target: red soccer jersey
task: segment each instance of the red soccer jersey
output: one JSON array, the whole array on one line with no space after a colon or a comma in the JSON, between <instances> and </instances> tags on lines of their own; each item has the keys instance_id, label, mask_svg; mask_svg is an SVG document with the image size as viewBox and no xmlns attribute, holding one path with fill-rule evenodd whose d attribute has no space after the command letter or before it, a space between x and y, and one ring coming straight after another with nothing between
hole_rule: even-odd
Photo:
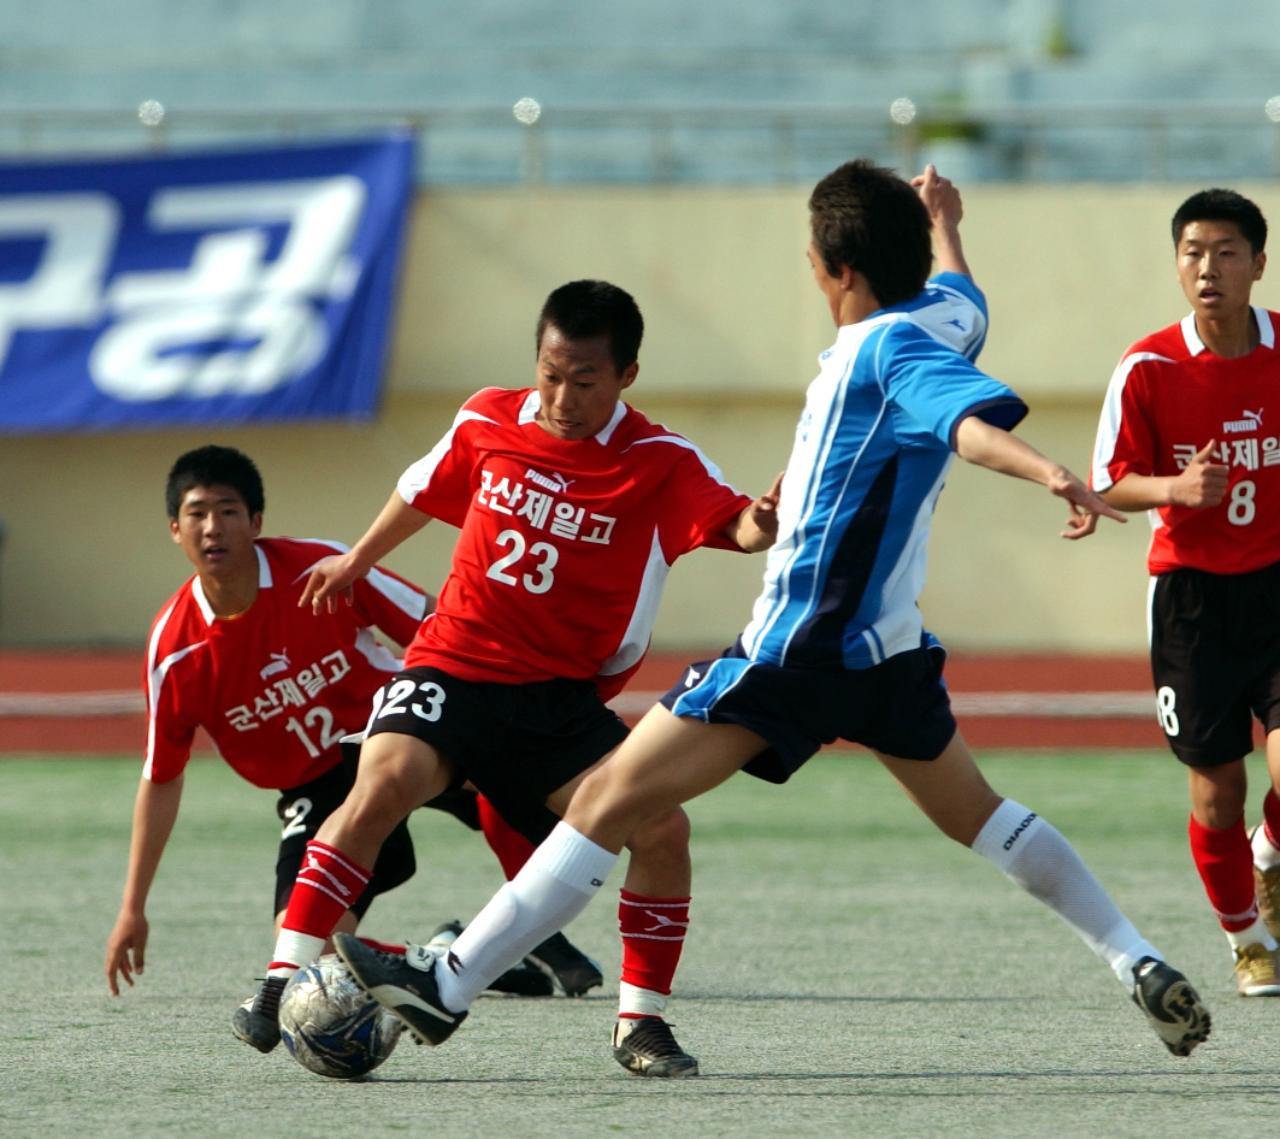
<instances>
[{"instance_id":1,"label":"red soccer jersey","mask_svg":"<svg viewBox=\"0 0 1280 1139\"><path fill-rule=\"evenodd\" d=\"M1165 506L1149 512L1154 531L1147 563L1152 575L1180 568L1194 568L1219 574L1246 573L1280 561L1280 354L1276 347L1276 314L1255 306L1260 344L1246 356L1226 360L1210 352L1199 338L1193 315L1136 343L1128 350L1112 376L1101 416L1091 476L1095 489L1106 490L1127 474L1174 476L1210 441L1217 440L1215 459L1230 466L1227 496L1219 506L1208 508ZM1269 430L1263 419L1269 414L1274 424Z\"/></svg>"},{"instance_id":2,"label":"red soccer jersey","mask_svg":"<svg viewBox=\"0 0 1280 1139\"><path fill-rule=\"evenodd\" d=\"M339 737L365 727L374 691L401 667L399 659L373 636L373 625L400 645L410 642L426 610L425 594L404 580L378 568L356 584L354 605L340 604L337 613L316 615L297 605L311 568L322 558L348 549L337 542L283 538L258 539L259 592L250 610L232 619L215 617L195 576L165 605L152 626L143 678L149 718L145 776L157 783L169 782L184 770L197 726L208 732L226 762L248 781L266 789L294 788L325 772L339 760Z\"/></svg>"},{"instance_id":3,"label":"red soccer jersey","mask_svg":"<svg viewBox=\"0 0 1280 1139\"><path fill-rule=\"evenodd\" d=\"M487 389L467 400L444 439L400 477L399 492L410 505L460 528L450 571L432 616L424 622L406 655L406 666L433 665L465 680L523 683L555 678L597 678L604 698L609 699L646 652L662 586L674 559L703 544L736 549L721 532L751 501L726 484L717 468L689 441L653 423L622 402L603 431L586 440L562 440L536 424L537 390Z\"/></svg>"}]
</instances>

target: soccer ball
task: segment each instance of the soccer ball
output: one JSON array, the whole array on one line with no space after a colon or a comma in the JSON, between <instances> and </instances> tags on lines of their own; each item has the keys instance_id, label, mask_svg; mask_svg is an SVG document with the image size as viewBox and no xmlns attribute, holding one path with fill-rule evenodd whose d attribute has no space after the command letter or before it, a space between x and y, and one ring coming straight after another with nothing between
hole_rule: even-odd
<instances>
[{"instance_id":1,"label":"soccer ball","mask_svg":"<svg viewBox=\"0 0 1280 1139\"><path fill-rule=\"evenodd\" d=\"M279 1023L282 1039L292 1055L307 1069L323 1076L341 1079L360 1078L384 1062L394 1049L404 1025L363 992L337 954L326 954L314 963L298 971L284 987L279 1008Z\"/></svg>"}]
</instances>

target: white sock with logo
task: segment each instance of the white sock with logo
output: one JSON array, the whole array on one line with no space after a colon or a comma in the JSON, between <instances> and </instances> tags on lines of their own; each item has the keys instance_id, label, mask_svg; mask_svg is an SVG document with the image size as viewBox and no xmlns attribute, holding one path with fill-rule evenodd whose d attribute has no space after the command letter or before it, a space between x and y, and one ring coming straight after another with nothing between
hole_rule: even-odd
<instances>
[{"instance_id":1,"label":"white sock with logo","mask_svg":"<svg viewBox=\"0 0 1280 1139\"><path fill-rule=\"evenodd\" d=\"M1011 880L1056 912L1112 970L1126 987L1133 984L1132 967L1145 956L1163 960L1162 954L1146 941L1117 907L1071 845L1052 825L1021 804L1007 799L992 814L973 843L972 850L994 862Z\"/></svg>"},{"instance_id":2,"label":"white sock with logo","mask_svg":"<svg viewBox=\"0 0 1280 1139\"><path fill-rule=\"evenodd\" d=\"M513 880L505 884L451 945L435 975L445 1007L458 1012L466 1010L475 997L505 971L520 962L527 953L578 915L600 888L619 857L561 822L534 852Z\"/></svg>"}]
</instances>

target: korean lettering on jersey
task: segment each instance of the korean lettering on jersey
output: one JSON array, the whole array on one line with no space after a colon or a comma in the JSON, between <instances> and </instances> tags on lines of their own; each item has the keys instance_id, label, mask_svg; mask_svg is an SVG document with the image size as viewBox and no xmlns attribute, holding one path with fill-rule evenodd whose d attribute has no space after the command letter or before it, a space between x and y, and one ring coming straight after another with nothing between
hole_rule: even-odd
<instances>
[{"instance_id":1,"label":"korean lettering on jersey","mask_svg":"<svg viewBox=\"0 0 1280 1139\"><path fill-rule=\"evenodd\" d=\"M383 371L396 274L412 186L413 140L396 133L321 145L106 160L0 165L0 434L316 418L366 418L374 412Z\"/></svg>"}]
</instances>

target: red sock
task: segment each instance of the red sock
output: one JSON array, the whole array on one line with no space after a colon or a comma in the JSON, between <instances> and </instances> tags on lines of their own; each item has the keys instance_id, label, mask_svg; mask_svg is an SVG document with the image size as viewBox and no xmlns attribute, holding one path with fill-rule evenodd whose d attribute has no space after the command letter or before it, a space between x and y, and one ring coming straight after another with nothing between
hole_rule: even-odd
<instances>
[{"instance_id":1,"label":"red sock","mask_svg":"<svg viewBox=\"0 0 1280 1139\"><path fill-rule=\"evenodd\" d=\"M360 866L336 848L312 839L307 845L302 866L296 878L282 924L282 931L290 931L327 940L343 915L361 896L369 881L370 871Z\"/></svg>"},{"instance_id":2,"label":"red sock","mask_svg":"<svg viewBox=\"0 0 1280 1139\"><path fill-rule=\"evenodd\" d=\"M1273 789L1268 789L1263 802L1263 825L1266 838L1275 848L1280 849L1280 799Z\"/></svg>"},{"instance_id":3,"label":"red sock","mask_svg":"<svg viewBox=\"0 0 1280 1139\"><path fill-rule=\"evenodd\" d=\"M509 880L513 879L535 849L534 844L508 824L484 795L478 795L477 806L482 831L489 845L502 867L505 877Z\"/></svg>"},{"instance_id":4,"label":"red sock","mask_svg":"<svg viewBox=\"0 0 1280 1139\"><path fill-rule=\"evenodd\" d=\"M1224 930L1234 932L1248 928L1258 917L1252 868L1252 850L1242 821L1223 829L1209 828L1198 822L1192 814L1189 821L1188 832L1193 859L1204 885L1209 900Z\"/></svg>"},{"instance_id":5,"label":"red sock","mask_svg":"<svg viewBox=\"0 0 1280 1139\"><path fill-rule=\"evenodd\" d=\"M653 898L635 894L624 889L620 891L619 911L619 927L623 946L621 981L634 986L665 995L671 994L674 976L683 947L689 920L690 898Z\"/></svg>"}]
</instances>

